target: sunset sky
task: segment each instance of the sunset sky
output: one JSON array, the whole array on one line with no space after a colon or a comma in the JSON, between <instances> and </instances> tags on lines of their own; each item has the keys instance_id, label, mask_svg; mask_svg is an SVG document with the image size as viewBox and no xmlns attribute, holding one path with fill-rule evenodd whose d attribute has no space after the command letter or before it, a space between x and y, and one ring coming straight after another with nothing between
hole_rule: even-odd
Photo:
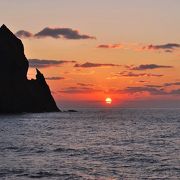
<instances>
[{"instance_id":1,"label":"sunset sky","mask_svg":"<svg viewBox=\"0 0 180 180\"><path fill-rule=\"evenodd\" d=\"M26 56L29 60L30 66L28 77L30 79L35 77L35 67L39 68L46 78L55 99L59 106L63 108L76 107L172 107L180 107L180 0L51 0L29 0L31 1L17 0L9 1L5 0L1 0L0 5L0 25L4 24L23 41ZM105 104L105 97L111 97L113 101L112 104Z\"/></svg>"}]
</instances>

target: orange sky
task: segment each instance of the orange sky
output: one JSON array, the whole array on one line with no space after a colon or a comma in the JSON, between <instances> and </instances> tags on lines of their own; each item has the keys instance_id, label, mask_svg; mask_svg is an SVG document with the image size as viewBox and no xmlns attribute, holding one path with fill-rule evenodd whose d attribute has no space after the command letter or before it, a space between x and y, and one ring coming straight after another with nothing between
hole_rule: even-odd
<instances>
[{"instance_id":1,"label":"orange sky","mask_svg":"<svg viewBox=\"0 0 180 180\"><path fill-rule=\"evenodd\" d=\"M83 107L106 107L105 98L110 96L113 100L112 107L119 107L130 106L136 107L140 104L143 106L149 104L153 107L158 103L164 107L164 102L174 102L179 101L180 89L180 80L179 76L180 66L180 41L179 37L180 25L180 13L179 9L180 5L180 0L159 0L158 2L139 0L131 1L111 0L113 1L102 0L98 1L93 0L86 2L79 0L73 2L69 0L65 1L51 1L43 0L27 2L20 0L16 0L12 2L2 1L0 9L0 22L6 24L23 41L25 48L25 53L28 59L36 59L36 61L30 60L30 65L34 67L29 69L28 77L32 79L35 75L34 66L38 67L45 76L56 100L60 104L62 108L73 107L76 103ZM6 11L8 6L9 12Z\"/></svg>"}]
</instances>

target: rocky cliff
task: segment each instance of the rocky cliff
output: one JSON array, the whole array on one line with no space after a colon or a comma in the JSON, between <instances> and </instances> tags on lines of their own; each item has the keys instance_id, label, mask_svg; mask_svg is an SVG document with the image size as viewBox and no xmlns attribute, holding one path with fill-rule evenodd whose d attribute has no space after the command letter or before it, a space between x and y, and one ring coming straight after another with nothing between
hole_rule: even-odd
<instances>
[{"instance_id":1,"label":"rocky cliff","mask_svg":"<svg viewBox=\"0 0 180 180\"><path fill-rule=\"evenodd\" d=\"M28 80L27 77L27 73L29 66L28 61L24 54L24 47L20 39L18 39L4 24L0 28L0 113L10 113L33 112L55 112L60 111L57 106L52 96L49 88L47 84L43 75L37 68L36 70L37 72L36 79Z\"/></svg>"}]
</instances>

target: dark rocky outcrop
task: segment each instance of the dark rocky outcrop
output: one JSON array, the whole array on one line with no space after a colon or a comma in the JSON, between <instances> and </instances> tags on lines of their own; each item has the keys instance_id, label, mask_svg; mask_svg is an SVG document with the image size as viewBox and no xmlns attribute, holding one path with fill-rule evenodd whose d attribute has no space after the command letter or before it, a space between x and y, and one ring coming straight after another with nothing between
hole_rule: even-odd
<instances>
[{"instance_id":1,"label":"dark rocky outcrop","mask_svg":"<svg viewBox=\"0 0 180 180\"><path fill-rule=\"evenodd\" d=\"M18 39L4 24L0 28L0 113L10 113L33 112L55 112L60 111L57 106L52 96L49 88L42 73L37 69L36 79L28 80L27 77L27 73L29 66L28 61L24 54L24 47L20 39Z\"/></svg>"}]
</instances>

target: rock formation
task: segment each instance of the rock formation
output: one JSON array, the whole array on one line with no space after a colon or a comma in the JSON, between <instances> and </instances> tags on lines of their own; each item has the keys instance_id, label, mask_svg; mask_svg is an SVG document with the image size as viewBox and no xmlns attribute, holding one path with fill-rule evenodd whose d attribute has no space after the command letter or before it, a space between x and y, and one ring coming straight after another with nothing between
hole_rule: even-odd
<instances>
[{"instance_id":1,"label":"rock formation","mask_svg":"<svg viewBox=\"0 0 180 180\"><path fill-rule=\"evenodd\" d=\"M10 113L33 112L55 112L60 111L57 106L52 96L49 88L47 84L43 75L37 68L36 70L37 72L36 79L28 80L27 77L27 73L29 66L28 61L24 54L24 48L21 40L16 37L4 24L0 28L0 113Z\"/></svg>"}]
</instances>

